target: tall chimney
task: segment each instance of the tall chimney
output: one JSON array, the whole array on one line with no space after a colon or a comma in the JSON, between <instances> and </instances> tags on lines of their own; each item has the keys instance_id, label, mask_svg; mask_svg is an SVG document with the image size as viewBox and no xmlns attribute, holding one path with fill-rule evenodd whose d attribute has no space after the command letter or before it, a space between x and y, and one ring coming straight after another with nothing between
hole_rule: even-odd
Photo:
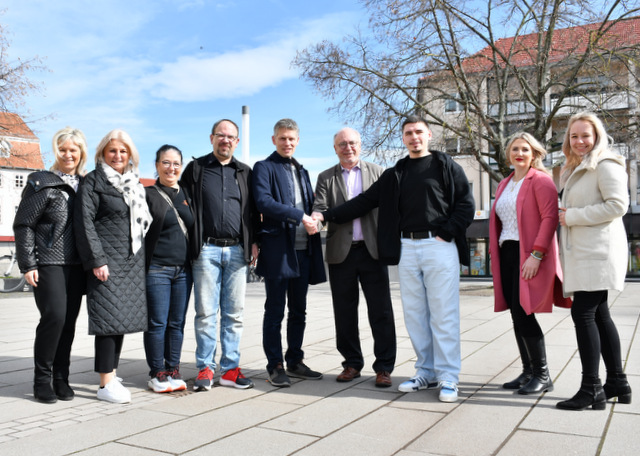
<instances>
[{"instance_id":1,"label":"tall chimney","mask_svg":"<svg viewBox=\"0 0 640 456\"><path fill-rule=\"evenodd\" d=\"M249 165L250 147L250 127L249 106L242 106L242 127L241 140L242 162Z\"/></svg>"}]
</instances>

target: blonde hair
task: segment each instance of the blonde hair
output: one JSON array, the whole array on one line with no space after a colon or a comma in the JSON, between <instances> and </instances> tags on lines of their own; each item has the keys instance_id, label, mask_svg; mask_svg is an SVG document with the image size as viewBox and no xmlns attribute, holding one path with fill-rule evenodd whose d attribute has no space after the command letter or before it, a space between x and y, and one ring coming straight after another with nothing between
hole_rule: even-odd
<instances>
[{"instance_id":1,"label":"blonde hair","mask_svg":"<svg viewBox=\"0 0 640 456\"><path fill-rule=\"evenodd\" d=\"M505 149L505 153L507 160L511 163L509 152L514 142L520 139L525 141L531 146L533 158L530 166L545 173L549 174L549 172L544 165L543 161L547 154L546 150L538 140L532 134L522 131L520 131L512 135L509 140Z\"/></svg>"},{"instance_id":2,"label":"blonde hair","mask_svg":"<svg viewBox=\"0 0 640 456\"><path fill-rule=\"evenodd\" d=\"M119 140L124 144L130 155L130 161L125 168L125 172L133 170L137 173L139 164L139 154L136 147L131 138L124 130L119 129L115 129L111 131L101 140L96 149L95 161L96 165L104 162L104 152L109 143L113 140Z\"/></svg>"},{"instance_id":3,"label":"blonde hair","mask_svg":"<svg viewBox=\"0 0 640 456\"><path fill-rule=\"evenodd\" d=\"M65 127L54 134L52 141L52 147L55 157L55 161L50 170L60 170L58 159L61 155L59 148L61 146L68 141L73 142L80 150L80 158L75 169L75 174L84 174L84 165L86 164L88 157L87 149L88 149L86 138L84 134L81 130L70 127Z\"/></svg>"},{"instance_id":4,"label":"blonde hair","mask_svg":"<svg viewBox=\"0 0 640 456\"><path fill-rule=\"evenodd\" d=\"M588 112L582 112L573 115L568 122L562 146L562 150L566 158L566 161L561 174L563 182L567 179L579 164L584 161L586 168L595 169L599 156L608 150L613 143L612 137L608 136L602 122L594 113ZM571 128L576 121L582 121L590 123L593 127L595 138L594 144L592 150L582 158L571 151L570 138Z\"/></svg>"}]
</instances>

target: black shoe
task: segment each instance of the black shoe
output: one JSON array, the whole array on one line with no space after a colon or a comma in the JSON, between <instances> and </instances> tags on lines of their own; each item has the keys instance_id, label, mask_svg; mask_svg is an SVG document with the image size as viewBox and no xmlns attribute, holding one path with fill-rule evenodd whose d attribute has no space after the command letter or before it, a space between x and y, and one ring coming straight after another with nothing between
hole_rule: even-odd
<instances>
[{"instance_id":1,"label":"black shoe","mask_svg":"<svg viewBox=\"0 0 640 456\"><path fill-rule=\"evenodd\" d=\"M287 375L281 363L278 363L275 368L270 371L268 369L269 381L273 386L280 387L291 387L291 381Z\"/></svg>"},{"instance_id":2,"label":"black shoe","mask_svg":"<svg viewBox=\"0 0 640 456\"><path fill-rule=\"evenodd\" d=\"M595 382L591 382L587 383L583 382L580 389L575 396L568 400L557 403L556 406L559 409L580 411L578 410L583 410L591 406L593 410L604 410L606 406L606 397L600 379Z\"/></svg>"},{"instance_id":3,"label":"black shoe","mask_svg":"<svg viewBox=\"0 0 640 456\"><path fill-rule=\"evenodd\" d=\"M299 362L294 368L288 366L286 373L292 377L304 379L315 380L319 380L323 378L323 374L312 370L302 362Z\"/></svg>"},{"instance_id":4,"label":"black shoe","mask_svg":"<svg viewBox=\"0 0 640 456\"><path fill-rule=\"evenodd\" d=\"M518 394L524 395L537 394L544 392L548 392L553 391L554 387L548 370L545 365L540 371L534 374L527 384L518 390Z\"/></svg>"},{"instance_id":5,"label":"black shoe","mask_svg":"<svg viewBox=\"0 0 640 456\"><path fill-rule=\"evenodd\" d=\"M57 402L57 398L51 385L51 383L35 383L33 388L34 394L35 399L43 403L53 403Z\"/></svg>"},{"instance_id":6,"label":"black shoe","mask_svg":"<svg viewBox=\"0 0 640 456\"><path fill-rule=\"evenodd\" d=\"M64 401L69 401L73 399L75 395L74 392L69 385L67 380L61 379L53 379L53 388L58 399Z\"/></svg>"},{"instance_id":7,"label":"black shoe","mask_svg":"<svg viewBox=\"0 0 640 456\"><path fill-rule=\"evenodd\" d=\"M607 400L617 397L617 402L623 404L630 404L632 399L632 392L626 376L625 374L613 374L607 376L606 384L603 387L605 394Z\"/></svg>"},{"instance_id":8,"label":"black shoe","mask_svg":"<svg viewBox=\"0 0 640 456\"><path fill-rule=\"evenodd\" d=\"M509 382L504 383L502 386L504 389L515 390L519 389L526 385L531 379L533 374L531 368L525 368L521 374L515 379Z\"/></svg>"}]
</instances>

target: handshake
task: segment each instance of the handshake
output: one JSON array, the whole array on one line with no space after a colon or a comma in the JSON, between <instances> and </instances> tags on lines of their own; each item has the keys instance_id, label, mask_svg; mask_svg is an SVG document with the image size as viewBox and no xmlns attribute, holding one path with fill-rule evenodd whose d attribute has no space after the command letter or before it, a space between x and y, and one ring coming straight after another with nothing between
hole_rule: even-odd
<instances>
[{"instance_id":1,"label":"handshake","mask_svg":"<svg viewBox=\"0 0 640 456\"><path fill-rule=\"evenodd\" d=\"M313 212L310 216L305 214L303 217L302 222L308 234L311 235L317 234L322 228L322 223L324 219L321 212Z\"/></svg>"}]
</instances>

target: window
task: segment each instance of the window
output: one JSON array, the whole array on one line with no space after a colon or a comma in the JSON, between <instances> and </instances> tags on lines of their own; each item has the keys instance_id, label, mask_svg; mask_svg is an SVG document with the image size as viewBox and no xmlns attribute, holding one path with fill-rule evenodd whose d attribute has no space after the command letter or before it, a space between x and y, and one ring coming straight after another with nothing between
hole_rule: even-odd
<instances>
[{"instance_id":1,"label":"window","mask_svg":"<svg viewBox=\"0 0 640 456\"><path fill-rule=\"evenodd\" d=\"M445 112L458 112L462 111L463 108L461 104L457 102L458 96L458 94L453 93L448 95L445 99Z\"/></svg>"},{"instance_id":2,"label":"window","mask_svg":"<svg viewBox=\"0 0 640 456\"><path fill-rule=\"evenodd\" d=\"M0 158L8 158L10 157L11 145L5 138L0 138Z\"/></svg>"},{"instance_id":3,"label":"window","mask_svg":"<svg viewBox=\"0 0 640 456\"><path fill-rule=\"evenodd\" d=\"M15 187L18 188L23 188L25 184L24 181L24 176L22 175L16 175L15 178Z\"/></svg>"}]
</instances>

